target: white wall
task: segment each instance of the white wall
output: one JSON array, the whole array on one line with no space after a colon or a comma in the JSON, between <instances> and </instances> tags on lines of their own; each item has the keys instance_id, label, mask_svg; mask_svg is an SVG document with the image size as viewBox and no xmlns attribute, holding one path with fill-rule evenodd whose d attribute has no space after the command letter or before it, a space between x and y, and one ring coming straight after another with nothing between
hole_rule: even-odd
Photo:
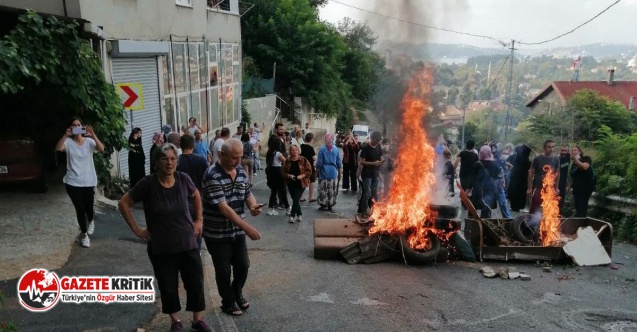
<instances>
[{"instance_id":1,"label":"white wall","mask_svg":"<svg viewBox=\"0 0 637 332\"><path fill-rule=\"evenodd\" d=\"M262 133L266 134L270 132L273 120L276 114L276 95L269 95L264 97L258 98L245 99L247 109L251 116L251 127L255 122L260 125L265 124L264 128L262 128Z\"/></svg>"},{"instance_id":2,"label":"white wall","mask_svg":"<svg viewBox=\"0 0 637 332\"><path fill-rule=\"evenodd\" d=\"M202 39L204 34L208 40L216 40L220 38L224 41L235 42L241 42L240 17L238 13L238 0L226 0L231 2L231 7L235 13L207 9L207 0L192 0L192 6L177 5L174 0L80 0L81 17L99 26L103 26L107 39L122 39L162 41L169 40L171 35Z\"/></svg>"}]
</instances>

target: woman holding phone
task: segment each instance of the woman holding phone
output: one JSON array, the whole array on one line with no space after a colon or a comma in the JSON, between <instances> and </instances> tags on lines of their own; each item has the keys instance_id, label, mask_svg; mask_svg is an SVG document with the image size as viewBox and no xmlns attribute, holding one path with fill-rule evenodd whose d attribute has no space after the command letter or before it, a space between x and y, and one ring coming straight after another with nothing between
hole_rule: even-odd
<instances>
[{"instance_id":1,"label":"woman holding phone","mask_svg":"<svg viewBox=\"0 0 637 332\"><path fill-rule=\"evenodd\" d=\"M66 158L67 170L63 180L65 184L67 192L75 208L78 223L82 233L80 236L82 246L87 248L90 247L90 242L89 235L92 235L95 227L93 219L94 215L94 202L95 188L97 184L97 177L93 160L93 152L104 152L104 147L93 131L92 127L88 125L84 126L79 117L73 117L70 124L65 133L56 145L56 151L62 152L66 152Z\"/></svg>"}]
</instances>

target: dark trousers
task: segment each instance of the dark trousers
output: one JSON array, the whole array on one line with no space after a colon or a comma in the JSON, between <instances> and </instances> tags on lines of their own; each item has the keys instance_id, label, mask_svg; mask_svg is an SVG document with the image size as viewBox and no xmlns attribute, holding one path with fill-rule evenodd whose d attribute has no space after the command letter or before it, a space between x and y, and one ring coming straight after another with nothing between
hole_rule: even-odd
<instances>
[{"instance_id":1,"label":"dark trousers","mask_svg":"<svg viewBox=\"0 0 637 332\"><path fill-rule=\"evenodd\" d=\"M287 194L285 185L282 179L281 182L276 183L276 185L269 189L271 190L268 207L273 208L277 203L277 195L279 203L283 205L287 208L290 206L287 198Z\"/></svg>"},{"instance_id":2,"label":"dark trousers","mask_svg":"<svg viewBox=\"0 0 637 332\"><path fill-rule=\"evenodd\" d=\"M349 189L351 188L352 191L357 191L357 187L358 183L356 176L358 166L354 164L344 163L343 166L343 179L342 188L345 189ZM351 187L350 188L350 183L351 183Z\"/></svg>"},{"instance_id":3,"label":"dark trousers","mask_svg":"<svg viewBox=\"0 0 637 332\"><path fill-rule=\"evenodd\" d=\"M587 218L587 213L589 202L592 192L588 191L573 190L573 194L575 209L575 218Z\"/></svg>"},{"instance_id":4,"label":"dark trousers","mask_svg":"<svg viewBox=\"0 0 637 332\"><path fill-rule=\"evenodd\" d=\"M205 310L204 279L201 258L196 249L176 253L162 254L151 254L149 245L148 251L148 255L150 259L160 292L162 307L162 313L169 314L175 313L181 311L178 288L178 279L180 274L187 296L186 311L199 312Z\"/></svg>"},{"instance_id":5,"label":"dark trousers","mask_svg":"<svg viewBox=\"0 0 637 332\"><path fill-rule=\"evenodd\" d=\"M283 177L281 171L281 167L272 167L272 169L269 173L268 177L268 185L271 191L269 201L268 207L273 208L277 203L277 195L280 204L284 205L286 209L290 206L287 197L287 193Z\"/></svg>"},{"instance_id":6,"label":"dark trousers","mask_svg":"<svg viewBox=\"0 0 637 332\"><path fill-rule=\"evenodd\" d=\"M288 185L288 190L289 190L292 201L291 216L294 217L298 215L302 215L302 213L300 203L300 199L305 189L297 185Z\"/></svg>"},{"instance_id":7,"label":"dark trousers","mask_svg":"<svg viewBox=\"0 0 637 332\"><path fill-rule=\"evenodd\" d=\"M95 187L76 187L67 184L65 187L68 195L73 203L76 213L77 221L82 233L87 233L87 221L92 222L94 215L94 205Z\"/></svg>"},{"instance_id":8,"label":"dark trousers","mask_svg":"<svg viewBox=\"0 0 637 332\"><path fill-rule=\"evenodd\" d=\"M541 198L541 194L542 188L533 188L530 207L529 210L529 214L535 214L541 207L541 202L542 204Z\"/></svg>"},{"instance_id":9,"label":"dark trousers","mask_svg":"<svg viewBox=\"0 0 637 332\"><path fill-rule=\"evenodd\" d=\"M212 261L215 268L215 275L218 291L222 299L222 308L229 308L236 305L236 299L242 295L242 290L247 279L250 262L248 256L246 240L246 235L241 235L231 239L216 239L204 238L208 250L212 258ZM234 275L234 280L231 281L231 275Z\"/></svg>"}]
</instances>

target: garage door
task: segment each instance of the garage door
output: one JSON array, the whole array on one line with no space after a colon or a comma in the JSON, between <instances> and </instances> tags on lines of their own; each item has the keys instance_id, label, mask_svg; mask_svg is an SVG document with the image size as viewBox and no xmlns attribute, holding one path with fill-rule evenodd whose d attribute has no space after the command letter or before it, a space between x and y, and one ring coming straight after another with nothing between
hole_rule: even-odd
<instances>
[{"instance_id":1,"label":"garage door","mask_svg":"<svg viewBox=\"0 0 637 332\"><path fill-rule=\"evenodd\" d=\"M135 111L126 111L127 129L125 133L126 140L133 128L138 127L142 129L142 143L146 157L146 174L149 174L150 162L150 157L149 152L152 145L152 140L153 133L161 130L161 118L159 84L157 58L153 57L151 58L114 58L112 63L113 71L113 79L114 83L141 83L143 90L143 110ZM122 150L119 157L120 167L120 175L128 179L128 151Z\"/></svg>"}]
</instances>

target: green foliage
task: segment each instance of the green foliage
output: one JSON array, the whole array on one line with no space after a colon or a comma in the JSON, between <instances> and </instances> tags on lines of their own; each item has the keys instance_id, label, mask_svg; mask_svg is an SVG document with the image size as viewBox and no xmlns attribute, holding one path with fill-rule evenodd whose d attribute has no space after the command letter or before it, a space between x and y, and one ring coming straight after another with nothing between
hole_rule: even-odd
<instances>
[{"instance_id":1,"label":"green foliage","mask_svg":"<svg viewBox=\"0 0 637 332\"><path fill-rule=\"evenodd\" d=\"M473 138L479 147L484 142L495 141L499 141L500 135L500 127L504 122L504 112L496 112L490 109L482 109L484 110L475 111L467 116L467 123L473 123L475 126L475 131L473 134ZM467 140L467 131L465 127L465 140Z\"/></svg>"},{"instance_id":2,"label":"green foliage","mask_svg":"<svg viewBox=\"0 0 637 332\"><path fill-rule=\"evenodd\" d=\"M637 132L629 136L624 136L613 133L609 127L603 126L599 131L599 138L595 143L596 157L593 161L598 180L597 190L600 195L616 195L633 198L637 198Z\"/></svg>"},{"instance_id":3,"label":"green foliage","mask_svg":"<svg viewBox=\"0 0 637 332\"><path fill-rule=\"evenodd\" d=\"M112 85L105 81L100 58L91 48L87 41L79 38L78 33L79 25L75 22L64 22L52 17L43 18L32 10L20 16L17 26L0 40L0 91L6 94L26 94L35 97L39 96L37 89L45 85L48 93L67 97L61 106L72 110L88 124L93 125L96 133L104 144L106 152L95 156L95 162L100 184L108 183L110 176L109 170L111 166L108 160L115 149L121 148L125 142L123 136L125 122L121 102ZM69 117L65 112L61 117Z\"/></svg>"},{"instance_id":4,"label":"green foliage","mask_svg":"<svg viewBox=\"0 0 637 332\"><path fill-rule=\"evenodd\" d=\"M14 323L10 322L0 321L0 332L9 332L18 331L17 327ZM4 306L4 295L1 290L0 293L0 306Z\"/></svg>"},{"instance_id":5,"label":"green foliage","mask_svg":"<svg viewBox=\"0 0 637 332\"><path fill-rule=\"evenodd\" d=\"M358 109L356 114L359 121L366 121L368 120L364 112L364 111L359 110Z\"/></svg>"},{"instance_id":6,"label":"green foliage","mask_svg":"<svg viewBox=\"0 0 637 332\"><path fill-rule=\"evenodd\" d=\"M247 123L249 128L252 122L251 117L251 116L247 108L247 103L244 98L243 102L242 100L241 110L241 114L242 116L241 121Z\"/></svg>"},{"instance_id":7,"label":"green foliage","mask_svg":"<svg viewBox=\"0 0 637 332\"><path fill-rule=\"evenodd\" d=\"M460 92L455 86L452 86L447 92L447 103L450 105L455 105L457 101L458 96Z\"/></svg>"},{"instance_id":8,"label":"green foliage","mask_svg":"<svg viewBox=\"0 0 637 332\"><path fill-rule=\"evenodd\" d=\"M637 129L637 118L634 113L627 110L621 103L612 101L605 97L601 96L596 92L592 90L580 90L573 96L569 102L569 107L572 111L574 115L575 130L575 136L574 140L580 140L595 141L598 137L598 129L602 126L608 126L614 134L629 134L633 132Z\"/></svg>"},{"instance_id":9,"label":"green foliage","mask_svg":"<svg viewBox=\"0 0 637 332\"><path fill-rule=\"evenodd\" d=\"M257 0L253 9L242 18L242 30L243 50L245 55L252 57L254 66L261 72L270 72L273 64L277 62L276 90L284 99L290 100L295 96L304 96L316 111L331 116L335 116L348 105L351 88L342 80L343 57L346 52L346 45L335 27L319 21L317 9L306 0Z\"/></svg>"},{"instance_id":10,"label":"green foliage","mask_svg":"<svg viewBox=\"0 0 637 332\"><path fill-rule=\"evenodd\" d=\"M347 132L347 130L351 128L353 124L353 111L349 108L344 108L337 116L336 126L336 131L341 132Z\"/></svg>"},{"instance_id":11,"label":"green foliage","mask_svg":"<svg viewBox=\"0 0 637 332\"><path fill-rule=\"evenodd\" d=\"M474 99L474 92L471 87L471 86L468 82L464 84L460 94L460 99L461 109L465 109L470 102Z\"/></svg>"}]
</instances>

